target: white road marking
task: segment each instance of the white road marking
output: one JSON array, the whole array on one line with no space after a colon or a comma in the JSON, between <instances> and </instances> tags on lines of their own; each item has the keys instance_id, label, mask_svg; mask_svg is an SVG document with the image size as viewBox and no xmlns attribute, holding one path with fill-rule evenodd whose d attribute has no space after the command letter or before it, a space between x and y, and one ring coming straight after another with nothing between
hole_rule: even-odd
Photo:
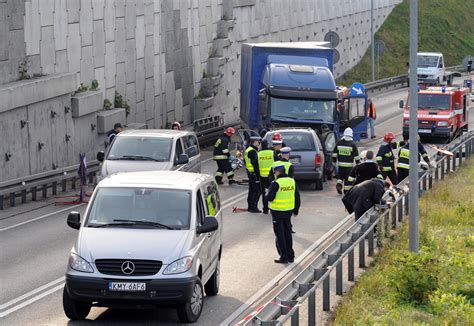
<instances>
[{"instance_id":1,"label":"white road marking","mask_svg":"<svg viewBox=\"0 0 474 326\"><path fill-rule=\"evenodd\" d=\"M78 204L73 206L72 206L53 212L34 218L20 223L16 224L0 229L0 232L2 232L30 223L43 219L50 216L64 212L81 206L86 204Z\"/></svg>"},{"instance_id":2,"label":"white road marking","mask_svg":"<svg viewBox=\"0 0 474 326\"><path fill-rule=\"evenodd\" d=\"M282 271L276 276L266 284L257 292L238 308L219 325L223 326L227 326L254 303L265 293L272 289L282 278L296 268L299 263L303 260L323 242L339 228L344 224L351 219L353 219L353 214L347 216L326 233L309 247L304 253L297 257L294 263L290 264Z\"/></svg>"}]
</instances>

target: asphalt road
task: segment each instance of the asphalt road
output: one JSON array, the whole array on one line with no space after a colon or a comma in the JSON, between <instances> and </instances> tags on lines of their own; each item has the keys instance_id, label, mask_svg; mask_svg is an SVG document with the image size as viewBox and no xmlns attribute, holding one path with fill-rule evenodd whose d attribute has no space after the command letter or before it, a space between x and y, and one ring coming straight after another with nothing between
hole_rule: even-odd
<instances>
[{"instance_id":1,"label":"asphalt road","mask_svg":"<svg viewBox=\"0 0 474 326\"><path fill-rule=\"evenodd\" d=\"M99 325L119 324L128 325L173 325L178 323L177 314L171 309L140 310L136 309L117 310L94 307L85 322L69 322L62 311L62 295L63 279L69 251L75 240L77 232L66 225L66 217L69 210L84 212L85 206L71 207L56 207L49 201L23 205L0 212L0 324L5 325L76 325L90 324ZM231 212L233 206L246 207L246 185L224 186L220 188L224 206L224 248L221 265L221 282L220 293L217 297L206 298L202 315L197 325L218 325L282 271L292 266L284 266L273 263L273 259L277 257L270 215ZM297 258L309 247L323 237L347 215L335 190L335 180L324 184L324 191L313 191L309 185L302 184L302 208L298 217L293 219L294 229L294 247ZM373 97L378 111L376 130L377 138L372 141L362 141L360 149L377 149L385 132L392 131L401 135L402 110L398 108L398 100L406 98L406 90L395 90ZM210 159L210 150L203 150L203 173L214 174L216 164ZM243 177L243 170L238 175Z\"/></svg>"}]
</instances>

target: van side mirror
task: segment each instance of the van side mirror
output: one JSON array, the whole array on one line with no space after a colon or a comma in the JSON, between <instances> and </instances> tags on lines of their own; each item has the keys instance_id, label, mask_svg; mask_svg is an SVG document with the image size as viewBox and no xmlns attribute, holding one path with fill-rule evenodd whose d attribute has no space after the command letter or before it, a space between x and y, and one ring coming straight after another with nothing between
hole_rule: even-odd
<instances>
[{"instance_id":1,"label":"van side mirror","mask_svg":"<svg viewBox=\"0 0 474 326\"><path fill-rule=\"evenodd\" d=\"M187 164L189 162L189 158L187 154L180 154L177 160L176 166L177 165Z\"/></svg>"},{"instance_id":2,"label":"van side mirror","mask_svg":"<svg viewBox=\"0 0 474 326\"><path fill-rule=\"evenodd\" d=\"M103 162L105 157L105 155L104 151L100 151L98 152L96 157L99 162Z\"/></svg>"},{"instance_id":3,"label":"van side mirror","mask_svg":"<svg viewBox=\"0 0 474 326\"><path fill-rule=\"evenodd\" d=\"M404 109L404 101L402 100L400 100L399 104L399 108L402 109Z\"/></svg>"},{"instance_id":4,"label":"van side mirror","mask_svg":"<svg viewBox=\"0 0 474 326\"><path fill-rule=\"evenodd\" d=\"M206 216L202 225L197 227L196 232L197 230L197 234L200 234L212 232L217 230L218 228L218 222L216 218L212 216Z\"/></svg>"},{"instance_id":5,"label":"van side mirror","mask_svg":"<svg viewBox=\"0 0 474 326\"><path fill-rule=\"evenodd\" d=\"M68 226L69 226L74 229L79 229L81 224L80 221L80 213L75 211L71 211L68 216L67 221Z\"/></svg>"},{"instance_id":6,"label":"van side mirror","mask_svg":"<svg viewBox=\"0 0 474 326\"><path fill-rule=\"evenodd\" d=\"M261 116L265 116L267 111L267 95L266 90L267 89L263 88L259 91L258 98L259 99L258 106L259 112Z\"/></svg>"}]
</instances>

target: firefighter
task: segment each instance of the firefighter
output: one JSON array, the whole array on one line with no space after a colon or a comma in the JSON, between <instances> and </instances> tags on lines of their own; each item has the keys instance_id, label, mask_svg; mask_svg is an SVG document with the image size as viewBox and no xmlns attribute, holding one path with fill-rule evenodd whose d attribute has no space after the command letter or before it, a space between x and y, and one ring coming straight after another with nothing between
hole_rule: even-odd
<instances>
[{"instance_id":1,"label":"firefighter","mask_svg":"<svg viewBox=\"0 0 474 326\"><path fill-rule=\"evenodd\" d=\"M171 126L171 129L174 130L181 130L181 124L179 122L175 121Z\"/></svg>"},{"instance_id":2,"label":"firefighter","mask_svg":"<svg viewBox=\"0 0 474 326\"><path fill-rule=\"evenodd\" d=\"M349 175L351 171L354 166L354 160L356 164L360 161L358 149L353 139L353 130L350 128L346 128L343 135L342 139L338 141L335 147L334 151L332 155L334 163L338 162L337 163L338 168L336 189L338 194L342 194L344 188L344 192L350 190L351 186L348 180Z\"/></svg>"},{"instance_id":3,"label":"firefighter","mask_svg":"<svg viewBox=\"0 0 474 326\"><path fill-rule=\"evenodd\" d=\"M374 179L367 180L355 186L346 193L342 199L342 201L345 207L350 214L354 212L356 221L368 210L376 204L381 203L382 198L385 192L390 188L390 184L386 181L376 178L372 178Z\"/></svg>"},{"instance_id":4,"label":"firefighter","mask_svg":"<svg viewBox=\"0 0 474 326\"><path fill-rule=\"evenodd\" d=\"M367 116L371 132L371 139L375 138L376 137L375 134L374 123L376 119L376 111L375 106L371 98L369 98L368 101L368 109Z\"/></svg>"},{"instance_id":5,"label":"firefighter","mask_svg":"<svg viewBox=\"0 0 474 326\"><path fill-rule=\"evenodd\" d=\"M245 152L244 157L245 164L249 181L249 190L247 199L248 207L248 211L254 213L262 213L258 208L259 197L261 193L260 186L260 172L258 160L258 151L260 143L260 137L256 136L252 136L250 139L250 146L248 146Z\"/></svg>"},{"instance_id":6,"label":"firefighter","mask_svg":"<svg viewBox=\"0 0 474 326\"><path fill-rule=\"evenodd\" d=\"M263 140L261 144L261 149L258 153L258 161L260 176L260 183L262 196L263 208L263 214L268 214L269 210L268 206L268 202L265 195L266 190L270 187L270 180L269 178L271 169L273 165L274 161L273 150L269 149L267 140Z\"/></svg>"},{"instance_id":7,"label":"firefighter","mask_svg":"<svg viewBox=\"0 0 474 326\"><path fill-rule=\"evenodd\" d=\"M380 147L377 154L376 159L382 173L384 180L388 177L392 183L394 185L398 184L398 179L397 174L395 168L395 158L393 152L393 150L405 145L405 142L401 141L394 141L395 135L391 132L389 132L384 135L383 143Z\"/></svg>"},{"instance_id":8,"label":"firefighter","mask_svg":"<svg viewBox=\"0 0 474 326\"><path fill-rule=\"evenodd\" d=\"M281 134L279 133L275 133L272 137L272 145L274 153L274 161L277 161L281 159L280 151L283 146L283 139Z\"/></svg>"},{"instance_id":9,"label":"firefighter","mask_svg":"<svg viewBox=\"0 0 474 326\"><path fill-rule=\"evenodd\" d=\"M352 187L363 182L364 181L376 178L383 180L383 177L377 164L374 160L374 151L363 151L360 156L363 162L357 165L351 170L348 180Z\"/></svg>"},{"instance_id":10,"label":"firefighter","mask_svg":"<svg viewBox=\"0 0 474 326\"><path fill-rule=\"evenodd\" d=\"M409 137L404 137L405 144L400 150L398 156L398 164L397 168L398 174L398 181L400 182L409 176L409 161L410 157L409 144ZM420 141L419 135L417 135L418 147L418 151L419 153L418 158L418 162L420 162L420 158L421 156L430 167L431 165L428 154L424 147Z\"/></svg>"},{"instance_id":11,"label":"firefighter","mask_svg":"<svg viewBox=\"0 0 474 326\"><path fill-rule=\"evenodd\" d=\"M292 215L297 216L300 208L300 195L295 180L289 177L285 173L285 166L281 165L273 166L273 171L276 178L271 184L267 196L268 202L269 200L273 223L273 229L276 237L277 249L280 256L278 259L274 260L275 263L280 263L284 264L289 263L293 263L295 254L293 250L291 227L290 219Z\"/></svg>"},{"instance_id":12,"label":"firefighter","mask_svg":"<svg viewBox=\"0 0 474 326\"><path fill-rule=\"evenodd\" d=\"M217 171L215 177L216 182L219 184L223 184L222 180L225 173L228 179L229 185L235 183L234 176L234 172L232 168L231 164L229 160L230 156L229 145L231 138L235 133L235 129L231 127L228 127L216 142L214 146L213 154L213 158L217 164Z\"/></svg>"}]
</instances>

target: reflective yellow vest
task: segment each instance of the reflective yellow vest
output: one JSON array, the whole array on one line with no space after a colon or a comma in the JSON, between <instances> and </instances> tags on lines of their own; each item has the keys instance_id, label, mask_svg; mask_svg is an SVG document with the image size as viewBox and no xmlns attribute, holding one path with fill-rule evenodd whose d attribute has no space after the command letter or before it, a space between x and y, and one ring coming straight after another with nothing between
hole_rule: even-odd
<instances>
[{"instance_id":1,"label":"reflective yellow vest","mask_svg":"<svg viewBox=\"0 0 474 326\"><path fill-rule=\"evenodd\" d=\"M295 191L296 185L294 179L289 177L282 177L284 178L279 178L274 182L278 182L279 188L274 200L269 203L270 210L278 211L290 211L294 210L295 206Z\"/></svg>"},{"instance_id":2,"label":"reflective yellow vest","mask_svg":"<svg viewBox=\"0 0 474 326\"><path fill-rule=\"evenodd\" d=\"M274 163L273 152L272 150L262 150L258 152L258 156L259 166L260 176L264 177L268 177L271 169Z\"/></svg>"},{"instance_id":3,"label":"reflective yellow vest","mask_svg":"<svg viewBox=\"0 0 474 326\"><path fill-rule=\"evenodd\" d=\"M208 195L206 199L208 210L209 215L211 216L215 216L216 212L215 209L215 207L212 200L212 194Z\"/></svg>"},{"instance_id":4,"label":"reflective yellow vest","mask_svg":"<svg viewBox=\"0 0 474 326\"><path fill-rule=\"evenodd\" d=\"M289 175L289 170L292 165L292 163L287 161L277 161L273 163L272 168L283 165L285 168L285 174Z\"/></svg>"},{"instance_id":5,"label":"reflective yellow vest","mask_svg":"<svg viewBox=\"0 0 474 326\"><path fill-rule=\"evenodd\" d=\"M252 147L250 146L246 149L245 153L244 158L247 171L251 173L255 172L254 169L254 168L248 155L252 150L254 151L256 150Z\"/></svg>"}]
</instances>

